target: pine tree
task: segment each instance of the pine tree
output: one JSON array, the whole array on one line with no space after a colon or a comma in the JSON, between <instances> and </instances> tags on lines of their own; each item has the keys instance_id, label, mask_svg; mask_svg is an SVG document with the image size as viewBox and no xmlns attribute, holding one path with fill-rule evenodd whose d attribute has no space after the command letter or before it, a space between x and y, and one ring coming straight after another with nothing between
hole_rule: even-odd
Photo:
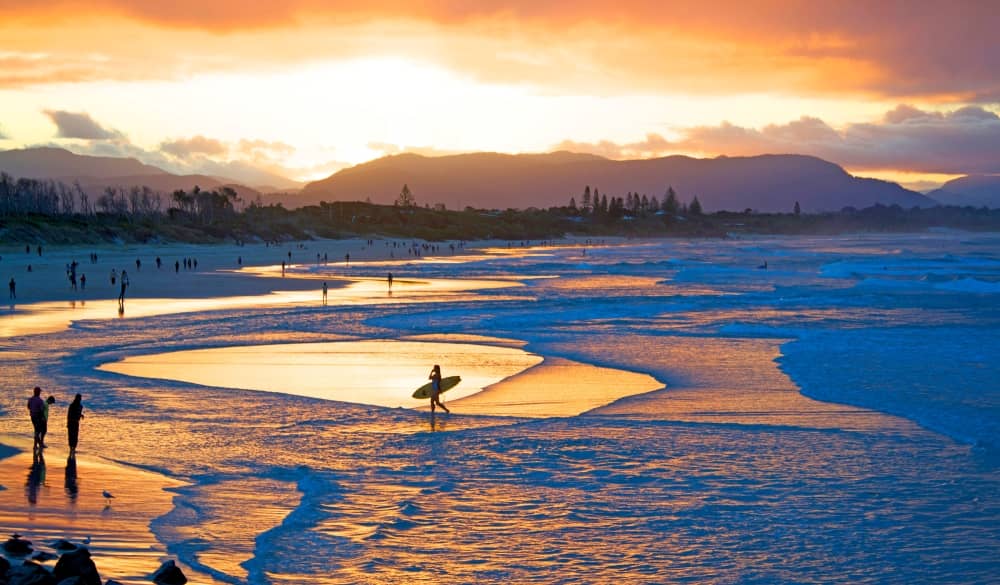
<instances>
[{"instance_id":1,"label":"pine tree","mask_svg":"<svg viewBox=\"0 0 1000 585\"><path fill-rule=\"evenodd\" d=\"M397 206L404 207L411 207L415 206L415 198L409 188L405 183L395 203Z\"/></svg>"},{"instance_id":2,"label":"pine tree","mask_svg":"<svg viewBox=\"0 0 1000 585\"><path fill-rule=\"evenodd\" d=\"M584 212L588 211L591 205L591 192L590 187L588 184L585 188L582 198L582 208Z\"/></svg>"},{"instance_id":3,"label":"pine tree","mask_svg":"<svg viewBox=\"0 0 1000 585\"><path fill-rule=\"evenodd\" d=\"M692 200L688 207L689 214L694 216L698 216L702 214L702 207L696 195Z\"/></svg>"},{"instance_id":4,"label":"pine tree","mask_svg":"<svg viewBox=\"0 0 1000 585\"><path fill-rule=\"evenodd\" d=\"M794 214L798 217L801 213L801 208L799 202L800 201L795 201L794 206Z\"/></svg>"},{"instance_id":5,"label":"pine tree","mask_svg":"<svg viewBox=\"0 0 1000 585\"><path fill-rule=\"evenodd\" d=\"M680 209L680 205L673 187L671 185L666 192L663 204L663 211L669 215L676 215Z\"/></svg>"},{"instance_id":6,"label":"pine tree","mask_svg":"<svg viewBox=\"0 0 1000 585\"><path fill-rule=\"evenodd\" d=\"M576 198L571 196L571 198L569 202L569 209L574 212L577 211L577 207L575 199Z\"/></svg>"}]
</instances>

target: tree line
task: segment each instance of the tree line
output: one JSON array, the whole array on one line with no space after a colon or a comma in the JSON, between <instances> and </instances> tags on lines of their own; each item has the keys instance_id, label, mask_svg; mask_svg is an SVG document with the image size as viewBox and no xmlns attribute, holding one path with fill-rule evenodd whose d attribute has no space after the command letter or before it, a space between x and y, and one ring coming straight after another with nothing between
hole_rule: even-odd
<instances>
[{"instance_id":1,"label":"tree line","mask_svg":"<svg viewBox=\"0 0 1000 585\"><path fill-rule=\"evenodd\" d=\"M654 194L651 198L646 194L629 192L623 197L612 196L610 199L596 187L592 190L588 184L583 191L579 205L576 200L575 196L570 198L568 209L581 216L607 217L615 219L626 217L643 217L666 214L672 217L678 214L698 216L703 214L702 206L696 195L688 203L682 203L673 187L669 186L666 190L661 203Z\"/></svg>"}]
</instances>

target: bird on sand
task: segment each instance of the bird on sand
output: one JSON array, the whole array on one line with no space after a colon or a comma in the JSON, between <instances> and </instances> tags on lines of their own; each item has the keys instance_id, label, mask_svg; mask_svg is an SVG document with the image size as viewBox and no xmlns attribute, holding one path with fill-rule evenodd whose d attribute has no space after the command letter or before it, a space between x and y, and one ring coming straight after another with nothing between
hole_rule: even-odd
<instances>
[{"instance_id":1,"label":"bird on sand","mask_svg":"<svg viewBox=\"0 0 1000 585\"><path fill-rule=\"evenodd\" d=\"M106 499L108 507L109 505L110 507L110 500L114 498L114 497L111 493L106 490L104 490L102 494L105 499Z\"/></svg>"}]
</instances>

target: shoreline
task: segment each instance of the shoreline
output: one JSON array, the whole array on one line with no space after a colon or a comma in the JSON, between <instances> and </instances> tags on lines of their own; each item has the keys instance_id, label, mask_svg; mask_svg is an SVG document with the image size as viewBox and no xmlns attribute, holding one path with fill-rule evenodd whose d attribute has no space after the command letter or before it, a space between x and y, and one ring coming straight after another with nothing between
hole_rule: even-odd
<instances>
[{"instance_id":1,"label":"shoreline","mask_svg":"<svg viewBox=\"0 0 1000 585\"><path fill-rule=\"evenodd\" d=\"M13 565L42 551L58 557L60 551L53 547L58 540L84 545L90 550L103 580L113 579L125 585L139 585L149 582L148 576L170 557L166 543L161 542L151 530L152 522L174 508L174 491L189 484L174 478L139 467L111 461L83 450L71 458L63 447L52 444L39 456L33 455L29 442L21 437L0 435L0 474L7 489L0 490L0 526L32 542L33 551L24 557L0 551ZM26 474L23 494L8 482ZM52 569L56 559L39 560L43 566ZM112 492L114 499L105 499L101 493L106 490ZM188 566L179 563L188 574L192 572Z\"/></svg>"}]
</instances>

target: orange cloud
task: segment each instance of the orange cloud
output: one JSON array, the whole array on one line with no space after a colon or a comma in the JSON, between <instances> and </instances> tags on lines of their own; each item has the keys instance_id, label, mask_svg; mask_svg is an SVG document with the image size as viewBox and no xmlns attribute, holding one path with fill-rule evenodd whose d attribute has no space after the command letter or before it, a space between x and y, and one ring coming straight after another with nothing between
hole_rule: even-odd
<instances>
[{"instance_id":1,"label":"orange cloud","mask_svg":"<svg viewBox=\"0 0 1000 585\"><path fill-rule=\"evenodd\" d=\"M484 80L529 83L558 89L587 90L595 94L650 91L859 93L943 100L996 100L1000 95L1000 55L993 38L1000 22L1000 12L986 2L956 0L943 8L935 3L787 0L711 2L688 0L621 0L614 2L579 0L480 2L374 0L367 2L296 0L245 2L233 0L161 2L157 0L0 0L0 34L13 52L47 55L42 59L1 68L0 82L9 86L50 80L123 79L183 75L200 71L247 68L368 55L399 55L442 63ZM89 62L78 57L94 51L111 59L105 63Z\"/></svg>"},{"instance_id":2,"label":"orange cloud","mask_svg":"<svg viewBox=\"0 0 1000 585\"><path fill-rule=\"evenodd\" d=\"M177 158L186 158L194 154L202 154L211 156L226 154L230 149L220 141L199 135L186 139L178 139L170 141L166 141L160 144L160 150L169 154Z\"/></svg>"}]
</instances>

